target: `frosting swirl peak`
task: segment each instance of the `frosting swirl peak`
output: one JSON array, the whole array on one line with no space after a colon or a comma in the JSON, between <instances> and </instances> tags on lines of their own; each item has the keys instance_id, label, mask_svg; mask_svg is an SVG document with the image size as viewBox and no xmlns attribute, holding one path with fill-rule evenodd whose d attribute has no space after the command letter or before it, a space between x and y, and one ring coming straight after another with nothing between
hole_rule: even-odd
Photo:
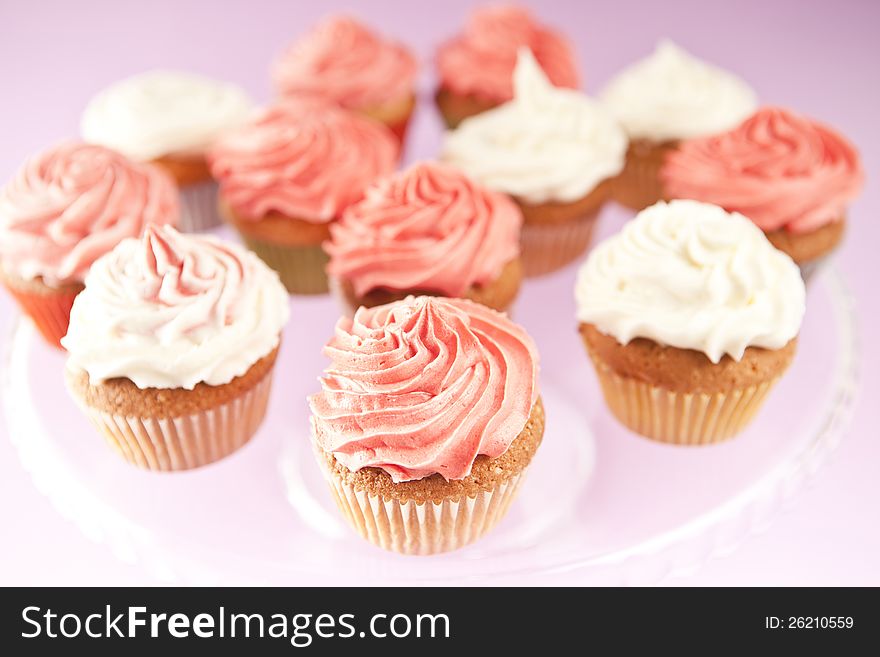
<instances>
[{"instance_id":1,"label":"frosting swirl peak","mask_svg":"<svg viewBox=\"0 0 880 657\"><path fill-rule=\"evenodd\" d=\"M755 94L744 82L732 74L695 58L669 40L660 41L653 54L623 70L607 85L600 95L602 101L620 122L631 138L643 138L658 142L690 138L714 134L733 127L752 113L756 106Z\"/></svg>"},{"instance_id":2,"label":"frosting swirl peak","mask_svg":"<svg viewBox=\"0 0 880 657\"><path fill-rule=\"evenodd\" d=\"M796 233L809 232L833 221L842 219L847 205L862 189L864 174L857 151L850 142L832 129L785 109L766 106L734 129L719 135L683 142L677 150L669 154L660 174L668 196L711 202L747 216L766 232L783 229Z\"/></svg>"},{"instance_id":3,"label":"frosting swirl peak","mask_svg":"<svg viewBox=\"0 0 880 657\"><path fill-rule=\"evenodd\" d=\"M315 223L325 223L338 217L347 206L360 199L366 187L378 177L394 170L399 147L393 134L379 123L339 108L328 101L312 97L290 98L266 109L248 123L221 139L208 155L212 174L219 181L221 197L243 218L256 221L273 212Z\"/></svg>"},{"instance_id":4,"label":"frosting swirl peak","mask_svg":"<svg viewBox=\"0 0 880 657\"><path fill-rule=\"evenodd\" d=\"M523 47L530 49L550 81L556 86L578 88L579 78L574 54L569 42L559 33L536 23L528 10L514 5L499 5L478 8L472 12L462 34L444 44L438 51L437 64L441 86L461 95L474 95L501 102L509 101L514 94L512 81L518 50Z\"/></svg>"},{"instance_id":5,"label":"frosting swirl peak","mask_svg":"<svg viewBox=\"0 0 880 657\"><path fill-rule=\"evenodd\" d=\"M327 273L351 280L356 294L363 295L375 288L389 288L399 290L430 290L450 296L463 296L472 285L486 283L497 278L502 268L519 254L519 233L522 217L516 205L507 197L474 184L459 171L446 165L424 162L378 182L368 190L363 200L347 209L341 220L331 226L332 241L326 247L331 258Z\"/></svg>"},{"instance_id":6,"label":"frosting swirl peak","mask_svg":"<svg viewBox=\"0 0 880 657\"><path fill-rule=\"evenodd\" d=\"M618 233L593 249L579 273L576 286L577 318L624 344L640 336L664 345L701 351L715 364L726 354L739 361L748 346L780 349L798 334L805 309L805 289L798 267L787 255L775 249L754 223L739 214L729 214L717 206L688 200L660 202L642 211Z\"/></svg>"},{"instance_id":7,"label":"frosting swirl peak","mask_svg":"<svg viewBox=\"0 0 880 657\"><path fill-rule=\"evenodd\" d=\"M502 314L466 300L429 297L409 297L404 301L373 308L360 308L352 319L339 319L334 337L324 350L332 362L321 381L322 391L310 397L313 435L318 446L352 471L367 467L382 468L397 482L423 478L438 473L448 480L466 478L479 454L494 458L504 453L526 424L537 397L538 358L535 345L526 332Z\"/></svg>"},{"instance_id":8,"label":"frosting swirl peak","mask_svg":"<svg viewBox=\"0 0 880 657\"><path fill-rule=\"evenodd\" d=\"M0 189L0 260L6 270L26 279L41 277L49 286L82 281L95 259L109 251L124 238L140 236L146 224L176 223L179 215L179 198L173 181L155 166L133 162L117 152L99 146L73 142L65 142L29 159L10 182Z\"/></svg>"},{"instance_id":9,"label":"frosting swirl peak","mask_svg":"<svg viewBox=\"0 0 880 657\"><path fill-rule=\"evenodd\" d=\"M442 151L443 159L460 168L474 180L492 189L505 192L530 203L572 202L589 194L600 182L619 173L623 167L627 145L626 135L601 106L580 92L554 87L547 78L530 51L524 48L519 51L514 78L515 100L465 120L457 130L446 133Z\"/></svg>"},{"instance_id":10,"label":"frosting swirl peak","mask_svg":"<svg viewBox=\"0 0 880 657\"><path fill-rule=\"evenodd\" d=\"M234 244L206 235L184 235L169 227L149 226L141 239L126 239L92 266L83 291L74 302L68 334L61 340L69 355L69 366L86 371L94 384L115 377L126 377L140 387L192 389L196 384L222 385L241 375L278 345L279 334L288 317L288 296L276 273L267 267L256 255Z\"/></svg>"},{"instance_id":11,"label":"frosting swirl peak","mask_svg":"<svg viewBox=\"0 0 880 657\"><path fill-rule=\"evenodd\" d=\"M274 65L273 78L276 87L281 94L288 95L305 93L321 95L349 109L371 108L402 100L412 94L418 67L415 57L404 45L382 38L354 19L346 16L335 16L324 20L309 33L284 52Z\"/></svg>"}]
</instances>

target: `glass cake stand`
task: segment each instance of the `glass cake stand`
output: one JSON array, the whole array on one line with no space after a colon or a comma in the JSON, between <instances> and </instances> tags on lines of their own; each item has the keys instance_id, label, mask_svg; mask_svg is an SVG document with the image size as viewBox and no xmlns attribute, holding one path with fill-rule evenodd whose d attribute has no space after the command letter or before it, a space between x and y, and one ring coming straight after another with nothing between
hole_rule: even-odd
<instances>
[{"instance_id":1,"label":"glass cake stand","mask_svg":"<svg viewBox=\"0 0 880 657\"><path fill-rule=\"evenodd\" d=\"M527 283L512 314L537 340L542 359L541 389L547 413L546 435L508 517L482 541L458 552L432 557L407 557L380 551L353 534L336 510L310 450L306 396L317 389L316 379L326 362L319 349L330 335L339 310L333 298L294 298L276 369L268 418L247 447L219 463L192 472L157 474L137 470L111 451L70 399L62 382L63 354L43 344L28 321L17 320L5 346L2 373L2 398L8 433L37 487L90 538L107 545L118 558L139 564L164 581L197 584L420 584L540 583L563 573L566 581L584 584L645 584L695 569L712 556L732 549L753 531L761 530L817 469L842 436L857 388L858 345L851 299L837 271L828 268L810 283L807 314L795 361L749 429L726 444L697 448L666 446L637 437L621 427L605 409L594 374L576 331L572 293L575 271L572 266L562 273Z\"/></svg>"}]
</instances>

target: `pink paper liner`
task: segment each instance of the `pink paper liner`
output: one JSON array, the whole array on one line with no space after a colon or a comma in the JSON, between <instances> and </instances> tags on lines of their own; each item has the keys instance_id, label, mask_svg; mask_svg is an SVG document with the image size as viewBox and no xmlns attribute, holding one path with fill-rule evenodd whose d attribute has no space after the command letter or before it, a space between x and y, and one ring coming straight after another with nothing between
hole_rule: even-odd
<instances>
[{"instance_id":1,"label":"pink paper liner","mask_svg":"<svg viewBox=\"0 0 880 657\"><path fill-rule=\"evenodd\" d=\"M618 420L632 431L655 441L679 445L706 445L721 442L741 432L755 416L778 377L759 384L714 394L677 392L658 387L635 379L621 376L602 363L594 363L607 406Z\"/></svg>"},{"instance_id":2,"label":"pink paper liner","mask_svg":"<svg viewBox=\"0 0 880 657\"><path fill-rule=\"evenodd\" d=\"M428 555L457 550L479 539L487 533L504 517L517 493L523 479L524 471L499 484L492 491L482 492L475 496L437 502L402 501L393 499L384 499L380 496L357 490L329 469L324 458L318 458L331 490L335 502L354 530L370 543L386 550L409 555Z\"/></svg>"},{"instance_id":3,"label":"pink paper liner","mask_svg":"<svg viewBox=\"0 0 880 657\"><path fill-rule=\"evenodd\" d=\"M575 220L554 224L526 223L522 226L521 239L521 258L525 277L533 277L547 274L562 268L571 262L578 259L587 251L598 215L597 210Z\"/></svg>"},{"instance_id":4,"label":"pink paper liner","mask_svg":"<svg viewBox=\"0 0 880 657\"><path fill-rule=\"evenodd\" d=\"M184 232L202 232L221 225L221 218L218 212L218 184L214 181L207 181L198 183L180 186L181 212L179 229Z\"/></svg>"},{"instance_id":5,"label":"pink paper liner","mask_svg":"<svg viewBox=\"0 0 880 657\"><path fill-rule=\"evenodd\" d=\"M255 385L237 397L221 405L193 414L166 418L125 416L111 413L86 405L82 399L77 399L81 407L111 447L130 463L151 471L181 471L203 466L228 456L249 441L264 420L271 387L272 372L270 371Z\"/></svg>"},{"instance_id":6,"label":"pink paper liner","mask_svg":"<svg viewBox=\"0 0 880 657\"><path fill-rule=\"evenodd\" d=\"M76 297L82 289L82 285L77 287L69 286L56 290L47 287L44 292L40 292L16 285L5 277L1 279L24 313L29 316L44 339L52 346L61 349L60 340L66 335L68 328L71 308Z\"/></svg>"}]
</instances>

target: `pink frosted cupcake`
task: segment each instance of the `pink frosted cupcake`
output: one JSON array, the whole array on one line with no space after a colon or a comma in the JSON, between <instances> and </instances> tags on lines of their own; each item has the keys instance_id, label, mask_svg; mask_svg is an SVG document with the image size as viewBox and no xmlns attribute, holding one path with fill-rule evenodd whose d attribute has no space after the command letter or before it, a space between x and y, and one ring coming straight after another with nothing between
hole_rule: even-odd
<instances>
[{"instance_id":1,"label":"pink frosted cupcake","mask_svg":"<svg viewBox=\"0 0 880 657\"><path fill-rule=\"evenodd\" d=\"M536 22L527 9L511 5L498 5L479 8L473 11L466 24L463 33L442 45L438 51L436 61L439 83L435 99L448 127L454 128L464 119L511 100L514 96L512 79L519 49L524 47L530 49L549 79L555 86L576 88L581 84L572 46L561 34Z\"/></svg>"},{"instance_id":2,"label":"pink frosted cupcake","mask_svg":"<svg viewBox=\"0 0 880 657\"><path fill-rule=\"evenodd\" d=\"M757 224L776 247L786 253L799 265L806 276L838 245L843 236L847 206L858 194L863 186L864 174L857 151L849 141L829 127L785 109L768 107L760 110L734 129L715 136L683 142L678 149L667 156L661 174L665 197L694 199L719 205L729 211L742 213Z\"/></svg>"},{"instance_id":3,"label":"pink frosted cupcake","mask_svg":"<svg viewBox=\"0 0 880 657\"><path fill-rule=\"evenodd\" d=\"M396 164L398 147L392 134L382 124L340 108L326 100L302 97L286 100L265 110L248 123L219 141L209 155L212 174L219 181L221 213L239 232L248 246L278 273L289 292L301 294L314 294L327 292L326 255L321 245L330 237L329 227L350 204L360 200L366 187L379 177L392 172Z\"/></svg>"},{"instance_id":4,"label":"pink frosted cupcake","mask_svg":"<svg viewBox=\"0 0 880 657\"><path fill-rule=\"evenodd\" d=\"M371 309L361 308L352 319L342 318L324 352L333 361L321 381L323 391L309 398L316 454L340 510L362 537L382 548L408 554L429 554L457 549L480 538L504 516L543 437L544 411L538 392L538 355L531 337L504 315L467 300L409 296L406 300Z\"/></svg>"},{"instance_id":5,"label":"pink frosted cupcake","mask_svg":"<svg viewBox=\"0 0 880 657\"><path fill-rule=\"evenodd\" d=\"M178 194L170 177L152 165L135 163L116 152L102 147L67 141L28 160L12 180L0 190L0 278L26 314L30 316L48 343L57 346L67 331L71 304L83 287L84 278L94 260L112 249L123 239L140 235L146 223L176 223L179 215Z\"/></svg>"},{"instance_id":6,"label":"pink frosted cupcake","mask_svg":"<svg viewBox=\"0 0 880 657\"><path fill-rule=\"evenodd\" d=\"M403 44L383 38L353 18L342 16L334 16L326 19L287 49L276 62L273 69L273 78L277 92L283 96L302 94L320 95L330 99L347 109L361 113L381 122L391 129L401 143L404 139L409 120L415 105L415 83L418 67L414 56Z\"/></svg>"},{"instance_id":7,"label":"pink frosted cupcake","mask_svg":"<svg viewBox=\"0 0 880 657\"><path fill-rule=\"evenodd\" d=\"M65 379L74 398L107 441L124 459L147 470L165 471L192 469L223 458L245 444L259 427L265 414L281 331L288 317L288 297L276 274L244 248L208 235L182 234L172 228L149 226L141 239L125 239L113 251L96 261L86 279L85 288L73 305L69 331L62 341L69 354Z\"/></svg>"},{"instance_id":8,"label":"pink frosted cupcake","mask_svg":"<svg viewBox=\"0 0 880 657\"><path fill-rule=\"evenodd\" d=\"M522 278L522 270L519 258L519 237L523 214L506 195L491 191L473 183L459 171L447 165L422 162L405 171L381 180L368 190L364 199L349 208L331 228L332 241L326 246L330 259L328 271L347 306L352 312L360 306L376 307L416 293L468 298L498 310L506 310L515 298Z\"/></svg>"}]
</instances>

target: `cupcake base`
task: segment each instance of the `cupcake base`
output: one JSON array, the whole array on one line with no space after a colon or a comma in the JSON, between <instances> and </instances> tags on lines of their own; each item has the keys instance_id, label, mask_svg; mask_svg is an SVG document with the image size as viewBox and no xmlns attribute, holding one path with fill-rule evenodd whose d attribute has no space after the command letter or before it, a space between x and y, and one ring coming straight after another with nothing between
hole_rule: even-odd
<instances>
[{"instance_id":1,"label":"cupcake base","mask_svg":"<svg viewBox=\"0 0 880 657\"><path fill-rule=\"evenodd\" d=\"M765 233L769 241L778 249L789 255L800 267L802 278L807 282L841 243L846 229L846 220L844 216L814 230L804 233L793 233L783 229Z\"/></svg>"},{"instance_id":2,"label":"cupcake base","mask_svg":"<svg viewBox=\"0 0 880 657\"><path fill-rule=\"evenodd\" d=\"M727 356L714 364L700 351L663 346L651 340L638 338L624 346L589 324L582 324L580 330L584 343L594 365L607 406L619 421L632 431L655 441L680 445L706 445L724 441L742 431L754 417L770 390L787 368L794 356L796 338L778 351L749 347L739 362Z\"/></svg>"},{"instance_id":3,"label":"cupcake base","mask_svg":"<svg viewBox=\"0 0 880 657\"><path fill-rule=\"evenodd\" d=\"M496 279L487 284L471 286L463 297L502 312L509 311L518 293L523 276L522 265L520 259L515 259L506 264ZM346 279L330 277L330 288L348 314L352 315L360 306L375 307L404 299L410 295L445 296L434 291L422 289L404 290L395 290L384 288L375 289L362 296L356 294L352 283Z\"/></svg>"},{"instance_id":4,"label":"cupcake base","mask_svg":"<svg viewBox=\"0 0 880 657\"><path fill-rule=\"evenodd\" d=\"M723 441L741 432L753 418L776 379L756 385L715 393L690 393L668 390L631 378L620 376L603 364L596 364L596 370L607 406L619 421L630 430L655 441L680 445L707 445Z\"/></svg>"},{"instance_id":5,"label":"cupcake base","mask_svg":"<svg viewBox=\"0 0 880 657\"><path fill-rule=\"evenodd\" d=\"M322 243L330 238L329 223L317 223L273 213L254 221L238 216L228 204L221 202L218 207L220 215L238 231L246 245L260 257L264 262L278 273L282 282L291 294L313 295L325 293L329 291L326 269L329 258L322 248Z\"/></svg>"},{"instance_id":6,"label":"cupcake base","mask_svg":"<svg viewBox=\"0 0 880 657\"><path fill-rule=\"evenodd\" d=\"M177 471L197 468L224 458L246 444L258 429L265 416L271 387L272 371L277 354L277 349L256 363L243 375L222 386L210 386L200 382L193 390L173 389L139 388L128 379L115 379L92 386L86 372L66 370L67 385L75 400L111 447L127 461L144 469L155 471Z\"/></svg>"},{"instance_id":7,"label":"cupcake base","mask_svg":"<svg viewBox=\"0 0 880 657\"><path fill-rule=\"evenodd\" d=\"M71 308L76 297L85 287L79 283L72 283L56 287L47 285L40 279L27 280L3 271L0 266L0 279L26 315L30 317L45 340L52 346L61 349L60 340L67 334Z\"/></svg>"},{"instance_id":8,"label":"cupcake base","mask_svg":"<svg viewBox=\"0 0 880 657\"><path fill-rule=\"evenodd\" d=\"M213 180L180 187L181 213L179 227L182 232L203 232L221 225L221 219L217 210L217 202L219 186Z\"/></svg>"},{"instance_id":9,"label":"cupcake base","mask_svg":"<svg viewBox=\"0 0 880 657\"><path fill-rule=\"evenodd\" d=\"M657 143L646 140L635 140L630 142L623 171L613 181L611 194L617 202L634 210L641 210L663 199L665 195L660 178L660 172L667 153L677 147L677 142L673 141Z\"/></svg>"},{"instance_id":10,"label":"cupcake base","mask_svg":"<svg viewBox=\"0 0 880 657\"><path fill-rule=\"evenodd\" d=\"M173 177L180 191L181 207L181 214L178 228L183 232L201 232L220 225L221 219L217 208L218 186L212 178L204 155L168 155L151 161Z\"/></svg>"},{"instance_id":11,"label":"cupcake base","mask_svg":"<svg viewBox=\"0 0 880 657\"><path fill-rule=\"evenodd\" d=\"M374 120L384 124L393 133L401 147L405 140L409 122L416 105L416 96L412 94L406 98L380 107L364 108L359 109L360 113Z\"/></svg>"},{"instance_id":12,"label":"cupcake base","mask_svg":"<svg viewBox=\"0 0 880 657\"><path fill-rule=\"evenodd\" d=\"M552 273L582 256L589 247L594 227L600 211L609 194L610 184L605 181L582 199L571 203L558 203L530 204L519 199L514 199L523 212L524 222L521 233L521 258L525 275L531 277Z\"/></svg>"},{"instance_id":13,"label":"cupcake base","mask_svg":"<svg viewBox=\"0 0 880 657\"><path fill-rule=\"evenodd\" d=\"M340 464L333 455L316 449L316 455L330 486L334 500L354 530L371 543L386 550L412 555L427 555L455 550L474 542L488 532L504 517L519 489L525 470L541 441L544 429L544 410L539 398L534 406L527 424L505 453L494 459L478 456L471 474L463 480L447 481L437 474L421 480L395 484L389 475L380 469L370 467L353 473Z\"/></svg>"},{"instance_id":14,"label":"cupcake base","mask_svg":"<svg viewBox=\"0 0 880 657\"><path fill-rule=\"evenodd\" d=\"M281 281L291 294L314 295L327 293L329 289L328 279L325 271L329 258L321 246L291 246L275 244L250 237L246 234L242 234L242 238L246 245L268 265L278 273Z\"/></svg>"},{"instance_id":15,"label":"cupcake base","mask_svg":"<svg viewBox=\"0 0 880 657\"><path fill-rule=\"evenodd\" d=\"M461 95L441 87L435 94L435 102L448 129L455 129L464 119L474 116L498 106L499 102L494 100L473 95Z\"/></svg>"}]
</instances>

